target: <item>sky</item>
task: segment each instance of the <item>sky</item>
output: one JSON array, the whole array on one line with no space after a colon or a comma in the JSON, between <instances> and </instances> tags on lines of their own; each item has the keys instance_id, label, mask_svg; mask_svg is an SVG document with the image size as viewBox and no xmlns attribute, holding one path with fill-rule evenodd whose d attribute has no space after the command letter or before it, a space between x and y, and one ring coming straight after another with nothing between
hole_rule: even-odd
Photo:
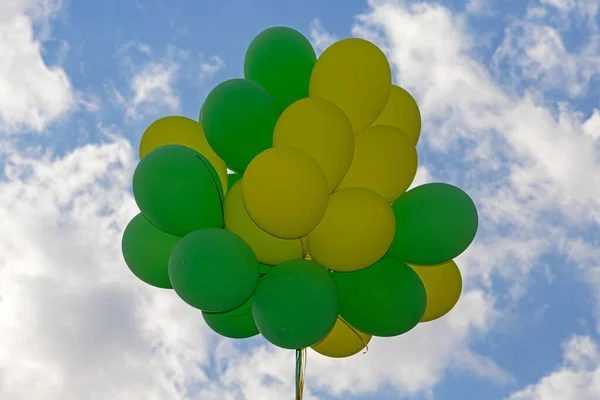
<instances>
[{"instance_id":1,"label":"sky","mask_svg":"<svg viewBox=\"0 0 600 400\"><path fill-rule=\"evenodd\" d=\"M336 361L309 350L304 399L384 400L388 399L597 400L600 396L600 3L596 0L428 1L360 0L114 0L77 2L64 0L1 0L0 5L0 395L3 400L206 399L288 399L294 394L294 355L256 338L234 342L211 333L199 312L184 303L171 291L152 288L133 277L121 257L120 238L127 223L138 211L130 191L140 137L150 122L167 115L183 115L196 119L204 98L217 83L242 75L244 51L254 36L270 26L285 25L305 33L319 54L335 40L360 36L383 48L392 66L394 82L413 94L423 115L423 129L418 147L420 167L414 185L435 181L447 182L467 190L479 208L480 229L473 245L456 260L464 279L463 297L445 318L424 324L397 338L373 338L367 353Z\"/></svg>"}]
</instances>

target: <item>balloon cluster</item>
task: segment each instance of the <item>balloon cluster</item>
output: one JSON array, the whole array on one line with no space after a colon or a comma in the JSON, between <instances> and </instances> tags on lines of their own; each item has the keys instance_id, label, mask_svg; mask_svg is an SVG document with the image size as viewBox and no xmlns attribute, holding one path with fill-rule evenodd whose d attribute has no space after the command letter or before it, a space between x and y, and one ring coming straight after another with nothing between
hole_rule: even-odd
<instances>
[{"instance_id":1,"label":"balloon cluster","mask_svg":"<svg viewBox=\"0 0 600 400\"><path fill-rule=\"evenodd\" d=\"M262 32L249 44L244 63L244 79L230 79L213 88L201 108L199 122L176 116L162 118L150 125L140 141L140 160L133 177L133 194L141 212L129 223L123 235L122 248L127 265L142 281L159 288L172 288L182 300L201 311L209 327L229 338L245 338L260 334L276 346L291 349L311 348L330 357L346 357L361 351L373 336L389 337L404 334L420 322L431 321L447 313L457 302L462 289L461 275L453 259L464 251L475 237L478 221L475 205L465 192L449 184L431 183L408 190L417 172L417 144L421 128L421 116L415 100L406 90L392 84L391 68L383 52L371 42L354 38L337 41L317 57L307 38L291 28L277 27Z\"/></svg>"}]
</instances>

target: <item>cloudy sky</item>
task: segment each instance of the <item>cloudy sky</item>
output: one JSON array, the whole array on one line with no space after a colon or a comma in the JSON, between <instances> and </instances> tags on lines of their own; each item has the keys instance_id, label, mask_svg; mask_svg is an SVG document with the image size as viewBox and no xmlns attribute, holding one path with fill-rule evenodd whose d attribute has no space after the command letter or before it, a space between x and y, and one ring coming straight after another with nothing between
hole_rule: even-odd
<instances>
[{"instance_id":1,"label":"cloudy sky","mask_svg":"<svg viewBox=\"0 0 600 400\"><path fill-rule=\"evenodd\" d=\"M279 350L257 338L239 342L221 339L207 329L200 313L180 301L173 292L154 289L137 280L126 267L120 253L120 237L128 221L138 212L129 189L141 133L156 118L175 113L195 118L207 93L222 80L241 76L244 51L255 34L273 25L287 25L306 34L319 52L336 39L354 36L370 39L386 51L393 68L395 82L412 92L424 115L418 183L443 180L470 192L480 210L481 226L474 245L457 260L465 279L463 297L446 318L419 326L402 337L372 340L367 354L337 361L309 352L305 399L419 399L596 400L600 398L600 29L599 0L424 1L306 0L108 0L104 1L2 0L0 4L0 378L0 396L3 400L206 399L285 399L293 397L293 353Z\"/></svg>"}]
</instances>

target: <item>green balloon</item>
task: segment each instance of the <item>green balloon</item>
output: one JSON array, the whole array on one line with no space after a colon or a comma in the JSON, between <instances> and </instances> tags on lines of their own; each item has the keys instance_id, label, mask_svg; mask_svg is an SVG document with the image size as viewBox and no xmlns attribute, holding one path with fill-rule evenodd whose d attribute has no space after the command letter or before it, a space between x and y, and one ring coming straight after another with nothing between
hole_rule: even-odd
<instances>
[{"instance_id":1,"label":"green balloon","mask_svg":"<svg viewBox=\"0 0 600 400\"><path fill-rule=\"evenodd\" d=\"M263 277L254 296L253 311L255 322L260 332L268 341L277 346L287 349L299 349L309 347L323 339L333 328L339 312L339 300L337 288L329 272L315 262L304 260L290 260L277 265L274 269Z\"/></svg>"},{"instance_id":2,"label":"green balloon","mask_svg":"<svg viewBox=\"0 0 600 400\"><path fill-rule=\"evenodd\" d=\"M204 319L210 328L217 333L228 338L239 339L248 338L256 335L259 333L254 321L252 313L252 305L253 299L252 297L241 306L231 311L220 313L216 313L202 312Z\"/></svg>"},{"instance_id":3,"label":"green balloon","mask_svg":"<svg viewBox=\"0 0 600 400\"><path fill-rule=\"evenodd\" d=\"M282 110L268 91L255 82L244 79L232 79L224 82L215 87L208 95L201 110L200 121L203 126L206 137L211 147L226 163L229 169L242 174L250 162L256 155L271 147L273 131L277 120Z\"/></svg>"},{"instance_id":4,"label":"green balloon","mask_svg":"<svg viewBox=\"0 0 600 400\"><path fill-rule=\"evenodd\" d=\"M244 78L257 82L271 93L283 110L294 102L309 96L309 83L311 74L317 59L315 52L308 39L296 30L286 27L273 27L262 32L254 38L246 52L244 63Z\"/></svg>"},{"instance_id":5,"label":"green balloon","mask_svg":"<svg viewBox=\"0 0 600 400\"><path fill-rule=\"evenodd\" d=\"M274 269L275 266L267 264L265 264L261 262L259 262L259 271L261 275L264 275L270 272Z\"/></svg>"},{"instance_id":6,"label":"green balloon","mask_svg":"<svg viewBox=\"0 0 600 400\"><path fill-rule=\"evenodd\" d=\"M137 204L144 215L153 225L166 232L178 236L183 236L200 228L222 228L224 223L223 210L223 191L220 180L214 168L206 158L194 150L185 146L177 145L166 145L157 148L148 153L139 163L134 173L133 180L133 194Z\"/></svg>"},{"instance_id":7,"label":"green balloon","mask_svg":"<svg viewBox=\"0 0 600 400\"><path fill-rule=\"evenodd\" d=\"M455 258L463 252L473 241L477 231L478 223L478 217L475 205L469 196L462 190L449 184L437 183L430 183L415 188L407 192L398 198L392 206L396 220L396 233L388 254L397 259L410 264L421 265L434 265L446 262Z\"/></svg>"},{"instance_id":8,"label":"green balloon","mask_svg":"<svg viewBox=\"0 0 600 400\"><path fill-rule=\"evenodd\" d=\"M332 276L337 285L340 296L340 314L348 323L362 332L382 337L397 336L410 330L419 323L426 309L426 294L424 286L418 275L408 265L385 255L381 260L369 267L355 272L333 272Z\"/></svg>"},{"instance_id":9,"label":"green balloon","mask_svg":"<svg viewBox=\"0 0 600 400\"><path fill-rule=\"evenodd\" d=\"M230 188L242 178L242 175L237 173L232 173L234 174L228 174L228 187Z\"/></svg>"},{"instance_id":10,"label":"green balloon","mask_svg":"<svg viewBox=\"0 0 600 400\"><path fill-rule=\"evenodd\" d=\"M250 298L255 291L259 278L259 269L257 259L250 246L237 235L223 229L212 229L199 229L183 237L174 248L169 260L169 278L176 293L188 304L203 311L210 312L224 312L232 310L240 306Z\"/></svg>"},{"instance_id":11,"label":"green balloon","mask_svg":"<svg viewBox=\"0 0 600 400\"><path fill-rule=\"evenodd\" d=\"M134 275L147 284L160 288L172 289L168 274L168 263L171 252L180 239L179 237L169 234L157 228L153 225L140 213L131 220L124 231L122 238L122 252L127 265Z\"/></svg>"}]
</instances>

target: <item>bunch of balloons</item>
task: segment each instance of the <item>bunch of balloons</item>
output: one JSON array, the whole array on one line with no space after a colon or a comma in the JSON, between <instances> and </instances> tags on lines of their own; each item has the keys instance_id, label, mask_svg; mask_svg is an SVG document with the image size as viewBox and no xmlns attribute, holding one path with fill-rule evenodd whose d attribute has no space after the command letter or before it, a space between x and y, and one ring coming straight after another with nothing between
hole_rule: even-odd
<instances>
[{"instance_id":1,"label":"bunch of balloons","mask_svg":"<svg viewBox=\"0 0 600 400\"><path fill-rule=\"evenodd\" d=\"M329 357L348 357L361 351L374 336L387 337L404 334L420 323L436 319L447 313L457 302L462 289L461 275L453 259L464 251L475 238L479 218L474 203L464 191L444 183L430 183L408 190L417 172L417 145L421 129L421 114L411 94L392 83L391 67L381 49L366 40L352 38L335 42L317 58L309 40L291 28L275 27L260 33L249 45L244 62L244 79L230 79L213 88L202 105L199 121L173 115L157 120L144 132L140 145L140 160L133 177L133 195L141 211L123 233L122 249L127 265L138 278L155 287L173 289L182 300L200 310L212 330L229 338L247 338L261 333L272 344L287 349L311 348Z\"/></svg>"}]
</instances>

